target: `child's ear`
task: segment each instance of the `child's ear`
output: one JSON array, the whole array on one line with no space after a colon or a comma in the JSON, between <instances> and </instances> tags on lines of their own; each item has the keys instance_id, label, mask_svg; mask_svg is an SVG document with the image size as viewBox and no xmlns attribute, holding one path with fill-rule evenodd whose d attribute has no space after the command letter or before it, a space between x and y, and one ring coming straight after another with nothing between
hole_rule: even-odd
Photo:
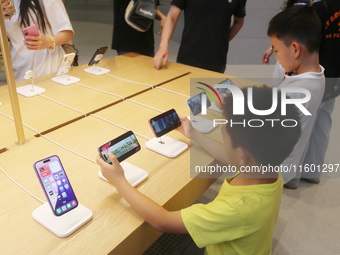
<instances>
[{"instance_id":1,"label":"child's ear","mask_svg":"<svg viewBox=\"0 0 340 255\"><path fill-rule=\"evenodd\" d=\"M301 47L300 43L293 41L291 44L291 49L293 52L294 57L297 58L300 56L301 51Z\"/></svg>"}]
</instances>

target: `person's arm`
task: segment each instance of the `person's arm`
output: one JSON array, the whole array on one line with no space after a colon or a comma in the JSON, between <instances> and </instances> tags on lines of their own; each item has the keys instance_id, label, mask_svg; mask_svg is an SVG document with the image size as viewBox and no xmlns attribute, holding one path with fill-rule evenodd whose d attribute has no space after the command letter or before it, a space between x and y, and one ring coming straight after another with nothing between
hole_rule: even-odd
<instances>
[{"instance_id":1,"label":"person's arm","mask_svg":"<svg viewBox=\"0 0 340 255\"><path fill-rule=\"evenodd\" d=\"M33 50L38 50L51 48L53 44L53 42L50 37L47 36L41 33L39 36L25 36L25 44L28 49ZM59 46L64 44L70 41L74 35L73 31L69 30L63 30L65 31L60 31L59 33L52 37L55 43L55 46Z\"/></svg>"},{"instance_id":2,"label":"person's arm","mask_svg":"<svg viewBox=\"0 0 340 255\"><path fill-rule=\"evenodd\" d=\"M262 59L262 63L265 64L269 64L270 60L269 62L271 56L273 52L272 47L269 47L263 54Z\"/></svg>"},{"instance_id":3,"label":"person's arm","mask_svg":"<svg viewBox=\"0 0 340 255\"><path fill-rule=\"evenodd\" d=\"M234 16L233 18L233 22L230 28L229 37L229 41L231 41L237 34L241 29L244 23L244 18L238 18Z\"/></svg>"},{"instance_id":4,"label":"person's arm","mask_svg":"<svg viewBox=\"0 0 340 255\"><path fill-rule=\"evenodd\" d=\"M179 117L182 123L180 127L176 129L178 131L188 138L192 139L193 140L199 144L202 148L218 161L227 165L228 163L225 158L225 146L221 143L213 139L206 135L199 132L191 126L191 123L187 117L179 116Z\"/></svg>"},{"instance_id":5,"label":"person's arm","mask_svg":"<svg viewBox=\"0 0 340 255\"><path fill-rule=\"evenodd\" d=\"M116 187L117 190L121 195L140 216L147 222L152 226L159 231L163 232L178 233L188 233L183 223L180 211L175 211L171 212L162 207L130 185L125 178L123 170L120 164L112 153L109 153L109 157L113 165L107 163L98 155L97 159L97 163L100 165L103 176L112 184Z\"/></svg>"},{"instance_id":6,"label":"person's arm","mask_svg":"<svg viewBox=\"0 0 340 255\"><path fill-rule=\"evenodd\" d=\"M12 1L8 0L1 0L1 6L3 10L3 18L5 19L9 19L13 16L12 15L8 16L6 15L12 14L15 9L15 8Z\"/></svg>"},{"instance_id":7,"label":"person's arm","mask_svg":"<svg viewBox=\"0 0 340 255\"><path fill-rule=\"evenodd\" d=\"M158 9L156 9L156 20L160 21L158 34L162 34L163 28L166 20L166 16Z\"/></svg>"},{"instance_id":8,"label":"person's arm","mask_svg":"<svg viewBox=\"0 0 340 255\"><path fill-rule=\"evenodd\" d=\"M171 6L166 18L162 33L160 45L158 50L154 58L154 65L156 69L161 69L163 63L165 66L168 58L168 49L170 40L172 36L177 23L179 17L182 11L181 9L174 5L171 5Z\"/></svg>"}]
</instances>

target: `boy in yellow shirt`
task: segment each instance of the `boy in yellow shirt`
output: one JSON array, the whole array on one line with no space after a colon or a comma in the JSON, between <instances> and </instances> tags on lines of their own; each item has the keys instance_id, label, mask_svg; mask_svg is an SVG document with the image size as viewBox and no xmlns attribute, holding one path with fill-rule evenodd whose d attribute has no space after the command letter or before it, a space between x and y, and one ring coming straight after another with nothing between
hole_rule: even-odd
<instances>
[{"instance_id":1,"label":"boy in yellow shirt","mask_svg":"<svg viewBox=\"0 0 340 255\"><path fill-rule=\"evenodd\" d=\"M198 247L206 247L206 253L215 255L222 254L266 255L271 254L273 232L280 206L283 183L279 173L274 171L265 173L259 172L242 172L232 178L225 180L217 197L211 202L207 204L196 204L178 211L168 211L141 193L127 182L124 176L123 169L113 154L109 154L112 165L106 163L98 156L97 161L101 168L102 173L122 196L141 217L159 231L175 233L189 233ZM244 120L258 119L263 120L265 124L261 127L233 126L226 125L221 127L224 140L222 153L226 161L240 169L244 167L266 165L278 166L291 152L300 135L300 126L298 120L298 112L294 105L287 105L286 115L281 116L281 97L279 91L277 108L272 114L265 116L259 116L252 113L247 106L247 89L242 89L245 99L245 115L233 115L233 98L229 96L224 99L223 110L225 119L240 122ZM272 105L272 89L264 86L253 88L253 104L256 109L270 109ZM193 129L187 118L181 118L182 124L178 131L201 144L211 142L209 138ZM297 124L293 127L283 127L264 120L275 119L279 123L284 119L295 119Z\"/></svg>"}]
</instances>

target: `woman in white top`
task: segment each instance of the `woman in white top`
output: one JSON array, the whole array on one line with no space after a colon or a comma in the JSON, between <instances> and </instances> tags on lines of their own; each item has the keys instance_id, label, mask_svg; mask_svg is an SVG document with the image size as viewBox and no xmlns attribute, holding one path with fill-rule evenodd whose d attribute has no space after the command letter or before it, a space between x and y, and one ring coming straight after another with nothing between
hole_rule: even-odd
<instances>
[{"instance_id":1,"label":"woman in white top","mask_svg":"<svg viewBox=\"0 0 340 255\"><path fill-rule=\"evenodd\" d=\"M62 58L65 53L61 45L65 44L72 39L74 32L62 0L13 0L16 13L12 16L5 16L5 21L7 34L10 44L10 49L15 77L16 81L23 80L25 73L29 70L35 70L35 76L38 76L56 72ZM22 29L33 24L37 25L40 32L40 36L23 36ZM3 7L7 1L2 3Z\"/></svg>"}]
</instances>

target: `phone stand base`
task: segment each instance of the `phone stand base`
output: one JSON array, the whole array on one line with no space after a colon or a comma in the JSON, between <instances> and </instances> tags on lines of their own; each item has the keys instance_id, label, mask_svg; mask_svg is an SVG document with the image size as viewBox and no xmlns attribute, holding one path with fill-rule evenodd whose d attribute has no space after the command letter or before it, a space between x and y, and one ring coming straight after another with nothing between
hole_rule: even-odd
<instances>
[{"instance_id":1,"label":"phone stand base","mask_svg":"<svg viewBox=\"0 0 340 255\"><path fill-rule=\"evenodd\" d=\"M86 207L80 204L74 209L60 216L55 216L53 213L49 204L45 203L37 208L32 212L32 217L43 226L59 237L67 237L82 226L92 219L92 211Z\"/></svg>"},{"instance_id":2,"label":"phone stand base","mask_svg":"<svg viewBox=\"0 0 340 255\"><path fill-rule=\"evenodd\" d=\"M130 184L135 187L136 186L145 180L148 176L148 172L129 163L125 161L124 161L120 163L124 171L124 173L125 177ZM108 181L102 174L100 170L99 169L98 175L100 178L106 181Z\"/></svg>"},{"instance_id":3,"label":"phone stand base","mask_svg":"<svg viewBox=\"0 0 340 255\"><path fill-rule=\"evenodd\" d=\"M214 122L210 120L197 116L189 116L188 119L190 120L193 127L194 128L201 133L208 133L212 131L212 130L216 128L215 126L214 128Z\"/></svg>"},{"instance_id":4,"label":"phone stand base","mask_svg":"<svg viewBox=\"0 0 340 255\"><path fill-rule=\"evenodd\" d=\"M222 112L221 109L220 109L213 103L210 104L212 105L208 108L211 110L218 112Z\"/></svg>"},{"instance_id":5,"label":"phone stand base","mask_svg":"<svg viewBox=\"0 0 340 255\"><path fill-rule=\"evenodd\" d=\"M62 75L54 77L51 80L57 83L64 85L70 85L80 81L80 79L79 78L68 75Z\"/></svg>"},{"instance_id":6,"label":"phone stand base","mask_svg":"<svg viewBox=\"0 0 340 255\"><path fill-rule=\"evenodd\" d=\"M145 143L146 148L147 148L165 156L170 158L174 158L176 157L183 152L188 148L188 144L185 143L172 138L167 136L163 136L160 138L153 138Z\"/></svg>"},{"instance_id":7,"label":"phone stand base","mask_svg":"<svg viewBox=\"0 0 340 255\"><path fill-rule=\"evenodd\" d=\"M84 69L85 72L96 75L102 75L110 72L110 70L102 67L97 66L94 66Z\"/></svg>"},{"instance_id":8,"label":"phone stand base","mask_svg":"<svg viewBox=\"0 0 340 255\"><path fill-rule=\"evenodd\" d=\"M44 93L46 90L43 88L39 87L35 85L30 84L28 85L24 85L26 86L19 87L16 89L18 94L19 94L26 97L32 97L37 95L40 94Z\"/></svg>"}]
</instances>

